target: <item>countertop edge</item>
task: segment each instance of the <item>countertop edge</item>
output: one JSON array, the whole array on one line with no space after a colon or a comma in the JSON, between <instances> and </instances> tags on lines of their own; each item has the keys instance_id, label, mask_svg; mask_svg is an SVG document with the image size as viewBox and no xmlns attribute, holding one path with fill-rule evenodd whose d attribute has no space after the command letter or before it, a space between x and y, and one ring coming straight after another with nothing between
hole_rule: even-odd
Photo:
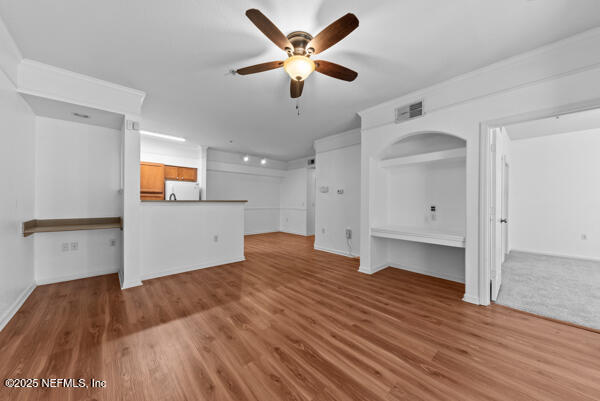
<instances>
[{"instance_id":1,"label":"countertop edge","mask_svg":"<svg viewBox=\"0 0 600 401\"><path fill-rule=\"evenodd\" d=\"M142 200L139 202L144 203L171 203L175 204L182 203L246 203L249 201L245 200L180 200L176 201L170 200Z\"/></svg>"}]
</instances>

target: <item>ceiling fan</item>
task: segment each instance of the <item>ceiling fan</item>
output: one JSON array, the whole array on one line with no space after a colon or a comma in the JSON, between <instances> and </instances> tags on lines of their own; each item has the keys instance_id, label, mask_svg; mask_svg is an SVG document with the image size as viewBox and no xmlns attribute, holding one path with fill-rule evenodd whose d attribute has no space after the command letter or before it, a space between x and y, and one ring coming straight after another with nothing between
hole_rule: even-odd
<instances>
[{"instance_id":1,"label":"ceiling fan","mask_svg":"<svg viewBox=\"0 0 600 401\"><path fill-rule=\"evenodd\" d=\"M339 79L347 81L353 81L359 73L337 64L323 60L311 60L311 56L320 53L340 41L358 27L359 21L355 15L350 12L329 25L314 37L303 31L295 31L286 36L263 14L258 9L250 9L246 11L246 15L266 37L289 55L285 61L272 61L242 68L234 71L241 75L253 74L283 67L291 79L290 94L293 99L301 96L305 79L314 71Z\"/></svg>"}]
</instances>

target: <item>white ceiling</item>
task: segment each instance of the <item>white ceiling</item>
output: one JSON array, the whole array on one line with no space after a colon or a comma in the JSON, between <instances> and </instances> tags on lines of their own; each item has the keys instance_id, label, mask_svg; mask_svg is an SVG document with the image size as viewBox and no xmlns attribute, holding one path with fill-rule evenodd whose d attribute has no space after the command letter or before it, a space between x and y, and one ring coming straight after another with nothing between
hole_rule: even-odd
<instances>
[{"instance_id":1,"label":"white ceiling","mask_svg":"<svg viewBox=\"0 0 600 401\"><path fill-rule=\"evenodd\" d=\"M511 125L505 127L508 135L512 140L516 140L532 138L543 136L570 133L589 130L596 129L600 132L600 111L599 109L585 111L552 117L523 122Z\"/></svg>"},{"instance_id":2,"label":"white ceiling","mask_svg":"<svg viewBox=\"0 0 600 401\"><path fill-rule=\"evenodd\" d=\"M357 111L409 92L600 25L600 1L596 0L362 0L307 0L291 6L289 2L270 0L241 1L171 0L112 0L92 1L70 0L0 0L0 13L25 57L145 91L147 95L143 110L145 129L183 136L195 142L228 150L247 152L282 160L290 160L312 153L312 140L360 126ZM316 34L329 23L348 12L354 12L360 20L360 27L345 39L318 57L355 69L360 74L355 82L348 83L315 73L307 80L300 102L301 115L297 116L294 101L289 98L289 81L282 69L249 76L230 76L226 71L261 62L284 59L284 54L259 32L244 15L245 9L257 7L285 32L304 30Z\"/></svg>"}]
</instances>

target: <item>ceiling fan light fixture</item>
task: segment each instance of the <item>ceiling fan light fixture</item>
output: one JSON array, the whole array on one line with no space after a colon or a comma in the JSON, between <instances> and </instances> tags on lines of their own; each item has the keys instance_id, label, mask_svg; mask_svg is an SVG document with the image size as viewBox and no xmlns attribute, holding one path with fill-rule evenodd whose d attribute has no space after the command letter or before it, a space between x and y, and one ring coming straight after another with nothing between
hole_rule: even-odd
<instances>
[{"instance_id":1,"label":"ceiling fan light fixture","mask_svg":"<svg viewBox=\"0 0 600 401\"><path fill-rule=\"evenodd\" d=\"M301 55L295 55L286 59L283 66L285 70L291 78L298 81L302 81L306 79L315 69L315 62L308 57Z\"/></svg>"}]
</instances>

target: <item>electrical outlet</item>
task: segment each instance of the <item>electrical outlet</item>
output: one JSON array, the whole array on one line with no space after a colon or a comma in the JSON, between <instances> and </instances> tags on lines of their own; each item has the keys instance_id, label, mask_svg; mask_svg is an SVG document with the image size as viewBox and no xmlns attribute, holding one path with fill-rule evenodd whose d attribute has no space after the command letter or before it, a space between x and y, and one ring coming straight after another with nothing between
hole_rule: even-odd
<instances>
[{"instance_id":1,"label":"electrical outlet","mask_svg":"<svg viewBox=\"0 0 600 401\"><path fill-rule=\"evenodd\" d=\"M73 251L77 251L78 249L78 242L71 242L70 247L72 252Z\"/></svg>"},{"instance_id":2,"label":"electrical outlet","mask_svg":"<svg viewBox=\"0 0 600 401\"><path fill-rule=\"evenodd\" d=\"M109 243L110 247L115 247L116 245L116 239L112 238L113 239L110 239Z\"/></svg>"},{"instance_id":3,"label":"electrical outlet","mask_svg":"<svg viewBox=\"0 0 600 401\"><path fill-rule=\"evenodd\" d=\"M213 239L215 241L213 242L218 242L219 238L218 235L214 235Z\"/></svg>"},{"instance_id":4,"label":"electrical outlet","mask_svg":"<svg viewBox=\"0 0 600 401\"><path fill-rule=\"evenodd\" d=\"M61 246L62 252L68 252L69 250L69 243L65 243L67 242L63 243L62 244Z\"/></svg>"},{"instance_id":5,"label":"electrical outlet","mask_svg":"<svg viewBox=\"0 0 600 401\"><path fill-rule=\"evenodd\" d=\"M586 240L588 239L587 234L582 234L581 237L582 240Z\"/></svg>"},{"instance_id":6,"label":"electrical outlet","mask_svg":"<svg viewBox=\"0 0 600 401\"><path fill-rule=\"evenodd\" d=\"M346 240L347 239L351 239L352 237L352 232L351 228L346 228L345 233Z\"/></svg>"},{"instance_id":7,"label":"electrical outlet","mask_svg":"<svg viewBox=\"0 0 600 401\"><path fill-rule=\"evenodd\" d=\"M338 195L340 195L344 194L344 190L342 189L338 189L337 192Z\"/></svg>"}]
</instances>

